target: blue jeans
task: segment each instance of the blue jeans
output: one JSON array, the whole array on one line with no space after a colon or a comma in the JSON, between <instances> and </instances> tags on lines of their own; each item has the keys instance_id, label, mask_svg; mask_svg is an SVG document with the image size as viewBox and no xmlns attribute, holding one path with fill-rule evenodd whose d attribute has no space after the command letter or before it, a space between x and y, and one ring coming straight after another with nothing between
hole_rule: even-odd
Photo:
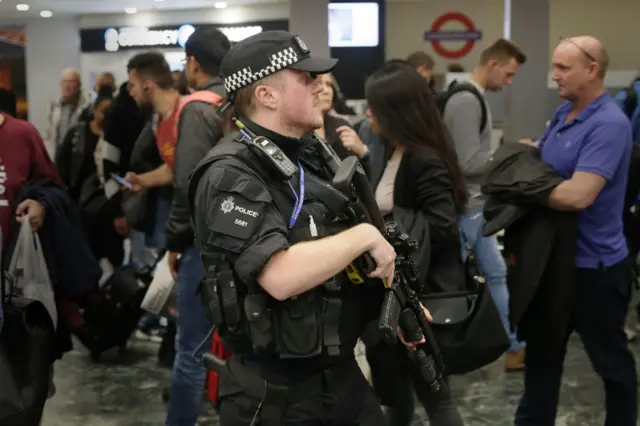
<instances>
[{"instance_id":1,"label":"blue jeans","mask_svg":"<svg viewBox=\"0 0 640 426\"><path fill-rule=\"evenodd\" d=\"M143 268L152 266L156 259L157 253L157 249L152 247L148 247L146 243L146 237L145 233L136 230L132 230L129 238L131 242L131 262L139 268Z\"/></svg>"},{"instance_id":2,"label":"blue jeans","mask_svg":"<svg viewBox=\"0 0 640 426\"><path fill-rule=\"evenodd\" d=\"M465 240L473 250L480 271L485 277L488 287L511 343L509 352L516 352L524 347L524 343L518 341L515 332L511 330L509 318L509 295L506 277L507 273L505 261L499 250L496 236L483 237L483 229L485 222L481 207L470 208L468 213L460 219L463 260L466 258Z\"/></svg>"},{"instance_id":3,"label":"blue jeans","mask_svg":"<svg viewBox=\"0 0 640 426\"><path fill-rule=\"evenodd\" d=\"M149 232L145 233L140 231L132 230L130 237L131 245L131 261L140 268L152 267L155 263L160 250L164 248L165 242L165 237L164 228L169 218L171 205L170 200L157 196L156 200L154 222L153 226ZM138 328L145 333L150 333L152 329L160 328L159 317L149 313L144 313L139 321Z\"/></svg>"},{"instance_id":4,"label":"blue jeans","mask_svg":"<svg viewBox=\"0 0 640 426\"><path fill-rule=\"evenodd\" d=\"M149 231L145 233L137 230L132 230L130 237L131 243L131 259L133 263L142 268L154 265L159 250L164 249L165 243L165 234L164 230L169 218L171 205L171 201L157 195L156 199L154 221L153 225Z\"/></svg>"},{"instance_id":5,"label":"blue jeans","mask_svg":"<svg viewBox=\"0 0 640 426\"><path fill-rule=\"evenodd\" d=\"M156 198L154 225L151 232L147 233L145 241L147 246L160 250L165 248L165 227L169 219L171 208L171 200L158 196Z\"/></svg>"},{"instance_id":6,"label":"blue jeans","mask_svg":"<svg viewBox=\"0 0 640 426\"><path fill-rule=\"evenodd\" d=\"M198 292L199 284L205 273L199 250L195 248L191 248L182 253L179 266L179 275L176 283L178 316L177 324L176 353L172 375L171 395L166 426L195 426L199 414L206 380L206 371L201 362L202 355L210 349L210 342L205 343L195 358L191 355L206 338L212 326L211 322L206 317Z\"/></svg>"},{"instance_id":7,"label":"blue jeans","mask_svg":"<svg viewBox=\"0 0 640 426\"><path fill-rule=\"evenodd\" d=\"M631 293L631 269L627 260L606 268L592 269L576 269L575 284L575 291L570 323L566 335L567 341L573 330L578 332L586 352L596 373L603 379L605 392L606 417L605 426L635 426L637 421L637 377L634 356L629 349L624 329ZM528 343L525 359L525 389L515 416L515 426L553 426L555 422L563 369L566 346L554 354L549 354L549 349L541 346L535 340Z\"/></svg>"}]
</instances>

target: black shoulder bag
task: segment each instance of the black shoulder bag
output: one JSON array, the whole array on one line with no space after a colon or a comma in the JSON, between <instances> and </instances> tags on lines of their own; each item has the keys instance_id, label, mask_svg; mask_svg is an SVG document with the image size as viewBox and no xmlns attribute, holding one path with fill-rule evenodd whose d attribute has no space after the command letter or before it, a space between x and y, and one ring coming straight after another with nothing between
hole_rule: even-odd
<instances>
[{"instance_id":1,"label":"black shoulder bag","mask_svg":"<svg viewBox=\"0 0 640 426\"><path fill-rule=\"evenodd\" d=\"M466 290L458 292L444 293L434 293L423 296L422 303L430 312L433 318L432 327L440 345L444 360L446 375L464 374L489 364L499 358L510 346L510 341L502 323L497 309L486 285L486 281L479 270L473 250L462 232L462 236L466 248L467 258L464 266L465 272Z\"/></svg>"}]
</instances>

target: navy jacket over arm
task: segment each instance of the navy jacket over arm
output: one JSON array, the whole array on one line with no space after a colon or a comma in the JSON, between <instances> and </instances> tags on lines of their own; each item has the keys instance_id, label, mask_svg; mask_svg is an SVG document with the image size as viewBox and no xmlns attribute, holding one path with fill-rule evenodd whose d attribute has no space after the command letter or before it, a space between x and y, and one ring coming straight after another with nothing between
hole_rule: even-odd
<instances>
[{"instance_id":1,"label":"navy jacket over arm","mask_svg":"<svg viewBox=\"0 0 640 426\"><path fill-rule=\"evenodd\" d=\"M46 216L39 234L48 267L54 286L68 296L72 297L84 294L94 289L103 273L99 263L94 257L89 246L77 208L66 191L58 186L39 184L29 185L24 197L39 200L46 208Z\"/></svg>"}]
</instances>

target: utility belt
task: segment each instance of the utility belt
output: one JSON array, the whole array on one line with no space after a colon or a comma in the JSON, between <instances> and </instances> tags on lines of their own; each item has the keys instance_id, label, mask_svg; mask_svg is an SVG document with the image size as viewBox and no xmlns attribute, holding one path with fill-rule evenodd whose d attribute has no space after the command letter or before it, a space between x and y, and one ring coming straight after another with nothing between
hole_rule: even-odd
<instances>
[{"instance_id":1,"label":"utility belt","mask_svg":"<svg viewBox=\"0 0 640 426\"><path fill-rule=\"evenodd\" d=\"M335 280L328 281L323 285L297 296L284 301L277 301L260 288L250 289L243 284L236 281L230 264L221 253L203 254L207 272L201 286L202 294L206 312L210 313L213 324L220 329L221 336L234 352L234 341L245 346L249 343L255 353L276 354L280 359L309 358L322 354L325 349L329 356L339 356L341 344L339 331L342 303L340 296L340 284Z\"/></svg>"},{"instance_id":2,"label":"utility belt","mask_svg":"<svg viewBox=\"0 0 640 426\"><path fill-rule=\"evenodd\" d=\"M253 424L259 424L263 426L281 426L287 406L304 401L323 392L333 392L343 387L348 380L355 374L360 374L357 363L354 358L312 376L306 380L289 386L270 383L263 379L254 371L241 363L237 356L233 356L227 361L226 366L246 395L260 402Z\"/></svg>"}]
</instances>

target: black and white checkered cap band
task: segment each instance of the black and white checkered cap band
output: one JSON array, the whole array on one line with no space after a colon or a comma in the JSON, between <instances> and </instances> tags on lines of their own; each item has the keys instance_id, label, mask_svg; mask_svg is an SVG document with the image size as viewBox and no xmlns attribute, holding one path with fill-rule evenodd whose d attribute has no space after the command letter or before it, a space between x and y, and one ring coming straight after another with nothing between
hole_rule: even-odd
<instances>
[{"instance_id":1,"label":"black and white checkered cap band","mask_svg":"<svg viewBox=\"0 0 640 426\"><path fill-rule=\"evenodd\" d=\"M229 93L247 86L265 77L296 63L301 59L293 47L289 47L270 56L270 65L256 72L249 67L244 68L229 76L225 77L224 82L225 88Z\"/></svg>"}]
</instances>

